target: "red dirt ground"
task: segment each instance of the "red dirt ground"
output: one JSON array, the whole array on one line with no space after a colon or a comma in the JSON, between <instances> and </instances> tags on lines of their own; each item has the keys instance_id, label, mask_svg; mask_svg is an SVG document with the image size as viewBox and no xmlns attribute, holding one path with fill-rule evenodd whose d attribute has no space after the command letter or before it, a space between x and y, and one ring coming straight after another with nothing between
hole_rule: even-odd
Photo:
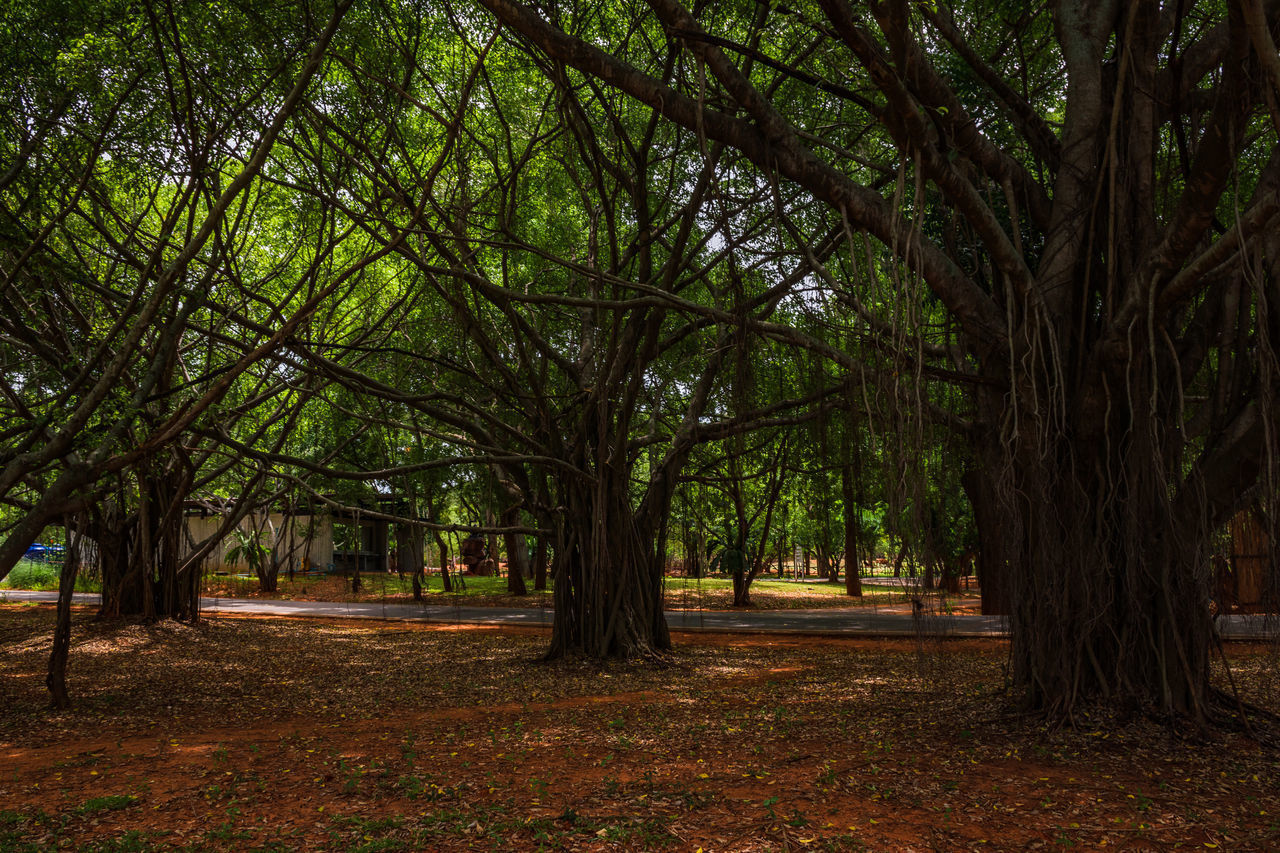
<instances>
[{"instance_id":1,"label":"red dirt ground","mask_svg":"<svg viewBox=\"0 0 1280 853\"><path fill-rule=\"evenodd\" d=\"M197 626L104 623L78 612L73 635L71 712L48 712L42 683L52 616L50 607L0 607L0 850L57 849L610 850L614 849L731 850L1183 849L1266 850L1280 846L1280 780L1276 752L1241 734L1190 742L1147 720L1081 719L1077 729L1053 731L1009 714L1000 688L1007 648L1002 642L681 636L668 665L537 664L545 632L321 620L210 619ZM1274 696L1273 657L1263 648L1232 649L1234 675L1258 702Z\"/></svg>"}]
</instances>

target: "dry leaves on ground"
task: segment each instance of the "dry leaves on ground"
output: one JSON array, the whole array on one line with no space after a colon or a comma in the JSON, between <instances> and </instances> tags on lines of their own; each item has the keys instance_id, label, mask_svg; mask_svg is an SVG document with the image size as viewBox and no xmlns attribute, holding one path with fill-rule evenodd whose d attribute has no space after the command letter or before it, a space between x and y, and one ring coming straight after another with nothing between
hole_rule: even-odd
<instances>
[{"instance_id":1,"label":"dry leaves on ground","mask_svg":"<svg viewBox=\"0 0 1280 853\"><path fill-rule=\"evenodd\" d=\"M547 634L360 622L217 618L194 626L103 623L77 613L71 669L76 708L66 713L47 712L42 684L52 609L5 606L0 615L0 849L429 849L916 850L1069 848L1266 850L1280 845L1277 755L1240 735L1192 744L1149 722L1083 721L1080 729L1052 732L1007 714L1000 688L1007 648L998 642L892 641L685 637L670 665L537 662ZM1272 695L1272 655L1237 648L1234 672L1260 700Z\"/></svg>"}]
</instances>

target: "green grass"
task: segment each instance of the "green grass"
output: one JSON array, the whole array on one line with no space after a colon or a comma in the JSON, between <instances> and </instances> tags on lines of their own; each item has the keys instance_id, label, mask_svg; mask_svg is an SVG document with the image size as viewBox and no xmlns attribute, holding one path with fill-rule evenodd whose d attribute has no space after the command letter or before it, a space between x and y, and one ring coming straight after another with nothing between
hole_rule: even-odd
<instances>
[{"instance_id":1,"label":"green grass","mask_svg":"<svg viewBox=\"0 0 1280 853\"><path fill-rule=\"evenodd\" d=\"M58 590L61 563L39 563L23 559L13 569L0 583L0 589L45 590ZM77 577L75 588L77 592L100 592L100 582L95 578L87 577L82 574Z\"/></svg>"},{"instance_id":2,"label":"green grass","mask_svg":"<svg viewBox=\"0 0 1280 853\"><path fill-rule=\"evenodd\" d=\"M360 593L351 593L349 576L338 574L296 575L292 582L283 572L279 577L277 593L260 594L258 579L241 575L206 576L202 595L209 596L329 601L352 601L375 602L381 600L410 601L412 593L411 577L379 572L361 573ZM758 576L752 584L753 602L768 609L889 604L906 600L910 592L891 578L864 579L865 596L858 599L847 598L843 582L820 581L812 577L807 581L769 576ZM455 574L453 592L443 592L440 574L427 574L424 586L424 601L433 604L470 604L527 607L550 607L552 590L534 591L530 582L526 582L527 596L518 599L508 595L506 578L466 576L464 589ZM732 579L724 575L705 578L665 577L664 586L668 606L679 607L695 604L711 607L730 607L732 602Z\"/></svg>"},{"instance_id":3,"label":"green grass","mask_svg":"<svg viewBox=\"0 0 1280 853\"><path fill-rule=\"evenodd\" d=\"M752 583L751 592L774 592L784 594L794 594L844 596L845 592L844 582L823 582L811 578L807 581L795 580L786 578L781 579L760 575ZM701 579L678 577L667 577L664 581L669 592L684 589L694 592L699 591L708 592L725 590L732 591L732 579L728 577L708 576ZM864 577L863 584L877 586L882 579L869 580Z\"/></svg>"},{"instance_id":4,"label":"green grass","mask_svg":"<svg viewBox=\"0 0 1280 853\"><path fill-rule=\"evenodd\" d=\"M344 601L375 601L387 597L409 598L412 593L411 577L379 572L361 573L362 589L358 595L350 594L349 577L337 574L296 576L291 583L283 571L280 576L278 597ZM465 576L465 590L454 576L454 591L444 594L440 574L428 574L424 586L426 601L438 604L457 602L497 603L528 607L550 606L551 589L535 592L530 581L525 582L529 595L522 599L507 599L507 580L501 577ZM752 583L752 593L765 595L763 606L819 606L812 603L805 605L804 600L829 600L833 605L845 595L844 582L802 581L762 574ZM664 581L667 597L677 596L676 607L684 597L709 596L717 606L726 606L732 595L732 579L724 576L702 578L666 577ZM61 563L37 563L23 559L0 584L0 589L57 590ZM254 597L260 587L256 577L221 575L206 578L203 594L213 596ZM863 583L869 597L861 601L879 600L888 594L890 602L904 596L893 578L864 578ZM100 593L100 580L81 574L76 583L77 592Z\"/></svg>"},{"instance_id":5,"label":"green grass","mask_svg":"<svg viewBox=\"0 0 1280 853\"><path fill-rule=\"evenodd\" d=\"M311 575L297 575L291 583L286 573L282 571L278 579L278 591L283 596L313 596L326 599L344 600L350 597L350 576L339 574ZM456 574L452 576L454 589L449 593L444 593L442 580L439 574L428 574L424 583L424 594L430 599L460 599L507 595L507 579L503 577L466 576L464 590ZM412 579L407 573L402 580L396 573L362 572L360 599L375 600L383 596L412 596ZM252 595L260 588L256 577L232 576L212 576L205 579L204 595ZM531 579L525 581L530 601L536 602L539 596L550 597L550 590L534 591Z\"/></svg>"},{"instance_id":6,"label":"green grass","mask_svg":"<svg viewBox=\"0 0 1280 853\"><path fill-rule=\"evenodd\" d=\"M114 811L124 809L136 803L138 798L132 795L110 795L93 798L85 802L78 810L82 813L89 814L106 811Z\"/></svg>"},{"instance_id":7,"label":"green grass","mask_svg":"<svg viewBox=\"0 0 1280 853\"><path fill-rule=\"evenodd\" d=\"M0 589L58 590L61 563L38 563L22 559L0 584ZM807 582L759 575L752 585L753 592L802 593L811 595L840 596L844 594L843 583L818 582L811 579ZM411 595L412 582L407 574L402 581L396 574L376 573L362 573L363 592L367 595ZM465 590L456 581L451 596L462 598L505 595L507 591L506 578L467 576ZM668 576L664 581L668 591L732 591L732 579L727 577L705 577L701 579ZM279 581L280 592L295 593L306 587L340 586L350 582L340 575L314 576L297 576L291 585L282 571ZM222 576L208 579L222 588L223 594L250 594L259 588L255 577ZM82 575L77 578L76 590L80 592L101 592L98 579ZM428 575L424 590L429 595L444 595L439 574ZM551 590L534 591L531 581L526 581L530 596L550 595ZM880 578L869 579L864 576L863 583L875 585Z\"/></svg>"},{"instance_id":8,"label":"green grass","mask_svg":"<svg viewBox=\"0 0 1280 853\"><path fill-rule=\"evenodd\" d=\"M453 578L455 587L451 594L465 596L507 595L507 579L502 577L465 576L466 590L461 589L456 574ZM439 575L429 575L424 589L429 593L443 594L443 584ZM551 595L551 580L548 576L548 589L535 591L532 580L526 578L526 588L530 595ZM394 585L398 580L395 575L383 576ZM411 582L406 578L404 585L406 591L411 592Z\"/></svg>"}]
</instances>

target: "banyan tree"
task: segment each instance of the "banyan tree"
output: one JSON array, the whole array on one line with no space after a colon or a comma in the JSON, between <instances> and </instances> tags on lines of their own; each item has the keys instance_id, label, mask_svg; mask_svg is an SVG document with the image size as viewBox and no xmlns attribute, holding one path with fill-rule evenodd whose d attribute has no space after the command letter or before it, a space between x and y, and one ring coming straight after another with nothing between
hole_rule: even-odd
<instances>
[{"instance_id":1,"label":"banyan tree","mask_svg":"<svg viewBox=\"0 0 1280 853\"><path fill-rule=\"evenodd\" d=\"M1280 8L1257 0L1212 4L1171 2L929 3L699 4L654 0L602 21L584 4L559 4L552 15L510 0L479 0L500 23L555 71L625 95L713 146L731 147L754 165L755 181L780 183L819 202L855 246L867 238L948 327L947 341L936 354L851 278L833 280L908 361L964 387L971 405L962 425L975 448L986 573L1005 581L1012 610L1013 678L1028 707L1068 715L1082 699L1102 697L1204 721L1218 705L1207 672L1212 633L1207 572L1211 533L1243 502L1274 491L1277 261L1279 63L1274 40Z\"/></svg>"},{"instance_id":2,"label":"banyan tree","mask_svg":"<svg viewBox=\"0 0 1280 853\"><path fill-rule=\"evenodd\" d=\"M992 603L1011 613L1014 682L1027 708L1068 716L1086 699L1122 702L1205 723L1222 705L1210 682L1210 552L1215 531L1243 505L1274 503L1276 440L1280 75L1276 2L887 2L593 4L480 1L340 3L316 16L290 16L288 3L229 5L247 35L279 30L283 40L233 55L199 15L98 28L141 59L97 66L94 52L61 52L54 33L40 49L7 57L21 91L9 101L0 188L5 426L0 491L5 510L0 575L43 527L102 498L112 475L156 463L188 434L263 466L389 482L425 469L330 471L333 448L293 448L271 428L316 405L443 448L432 465L474 466L493 484L503 530L552 541L557 607L551 654L628 655L661 651L668 643L660 606L662 551L673 493L693 447L759 428L781 429L858 404L869 384L913 423L951 430L982 546L981 571ZM770 347L803 347L827 364L820 382L761 398L752 371L781 370ZM63 100L46 58L83 62L102 84L76 103ZM165 46L179 41L204 58L187 66ZM270 71L235 63L281 50ZM234 444L221 410L246 417ZM179 142L151 146L160 129ZM378 399L368 410L338 401Z\"/></svg>"}]
</instances>

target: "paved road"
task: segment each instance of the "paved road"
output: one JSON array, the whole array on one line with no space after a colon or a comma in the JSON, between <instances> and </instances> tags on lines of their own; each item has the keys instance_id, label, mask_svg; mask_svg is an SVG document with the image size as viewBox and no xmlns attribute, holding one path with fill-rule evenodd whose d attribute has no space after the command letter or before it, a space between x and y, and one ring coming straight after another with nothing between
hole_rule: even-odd
<instances>
[{"instance_id":1,"label":"paved road","mask_svg":"<svg viewBox=\"0 0 1280 853\"><path fill-rule=\"evenodd\" d=\"M831 635L888 636L989 637L1005 635L1006 623L1002 616L927 614L918 619L910 613L862 608L770 611L666 611L667 621L672 631L792 633ZM400 620L452 624L551 626L552 611L548 608L526 609L439 605L281 601L223 598L202 598L202 610L207 613ZM1219 619L1219 628L1226 639L1269 639L1280 636L1280 619L1274 616L1232 615ZM0 590L0 602L37 601L56 602L57 593ZM75 594L76 604L99 604L98 594Z\"/></svg>"}]
</instances>

